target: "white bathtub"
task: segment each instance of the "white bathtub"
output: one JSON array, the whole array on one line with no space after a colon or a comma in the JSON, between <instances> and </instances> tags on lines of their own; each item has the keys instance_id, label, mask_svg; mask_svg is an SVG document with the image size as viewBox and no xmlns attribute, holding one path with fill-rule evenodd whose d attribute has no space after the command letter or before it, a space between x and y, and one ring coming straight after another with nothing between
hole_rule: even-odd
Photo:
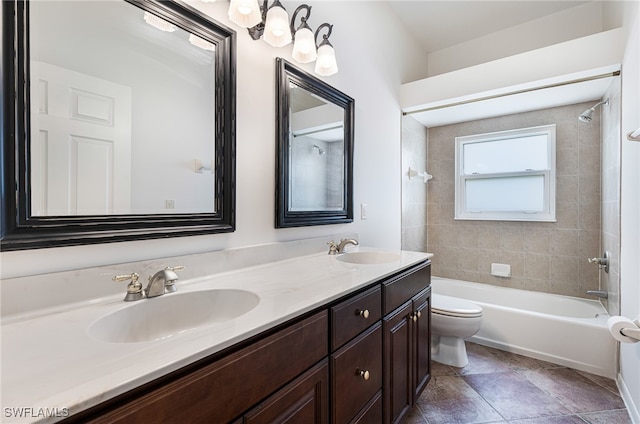
<instances>
[{"instance_id":1,"label":"white bathtub","mask_svg":"<svg viewBox=\"0 0 640 424\"><path fill-rule=\"evenodd\" d=\"M607 327L607 312L598 301L529 291L437 277L432 277L432 291L437 293L467 299L483 307L483 323L479 332L469 340L477 343L603 376L616 378L616 343L609 333Z\"/></svg>"}]
</instances>

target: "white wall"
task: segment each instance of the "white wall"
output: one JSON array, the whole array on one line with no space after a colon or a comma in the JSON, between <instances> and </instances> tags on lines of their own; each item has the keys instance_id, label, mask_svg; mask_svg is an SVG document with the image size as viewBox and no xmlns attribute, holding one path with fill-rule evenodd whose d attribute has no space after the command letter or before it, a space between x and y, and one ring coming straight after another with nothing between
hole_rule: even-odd
<instances>
[{"instance_id":1,"label":"white wall","mask_svg":"<svg viewBox=\"0 0 640 424\"><path fill-rule=\"evenodd\" d=\"M544 47L592 34L619 26L617 14L612 11L608 14L610 22L605 24L602 17L603 11L603 3L594 1L516 26L430 53L428 57L428 72L424 77L437 75L466 67Z\"/></svg>"},{"instance_id":2,"label":"white wall","mask_svg":"<svg viewBox=\"0 0 640 424\"><path fill-rule=\"evenodd\" d=\"M622 67L622 108L621 131L622 135L621 158L621 250L620 269L621 315L632 319L640 314L640 265L638 259L640 255L640 167L640 143L626 140L626 134L640 127L640 7L638 2L627 2L626 5L624 26L627 37L626 49ZM620 344L620 370L619 383L631 414L635 423L640 423L640 361L640 344Z\"/></svg>"},{"instance_id":3,"label":"white wall","mask_svg":"<svg viewBox=\"0 0 640 424\"><path fill-rule=\"evenodd\" d=\"M275 229L275 57L280 56L291 61L291 46L276 49L261 41L253 41L244 30L229 22L226 13L229 2L201 3L192 3L220 22L237 30L237 175L236 232L226 234L26 251L0 253L2 278L178 255L349 232L359 233L361 244L378 247L400 248L401 180L400 158L401 118L399 103L400 82L409 75L418 74L416 67L426 61L414 58L418 47L394 18L389 6L383 2L355 2L321 1L309 2L314 8L309 23L314 28L325 21L335 24L331 40L336 50L339 73L324 80L355 99L354 203L357 216L352 224L283 229ZM360 203L368 203L368 220L359 220ZM299 3L285 2L285 6L292 12ZM313 65L305 65L304 70L313 71Z\"/></svg>"}]
</instances>

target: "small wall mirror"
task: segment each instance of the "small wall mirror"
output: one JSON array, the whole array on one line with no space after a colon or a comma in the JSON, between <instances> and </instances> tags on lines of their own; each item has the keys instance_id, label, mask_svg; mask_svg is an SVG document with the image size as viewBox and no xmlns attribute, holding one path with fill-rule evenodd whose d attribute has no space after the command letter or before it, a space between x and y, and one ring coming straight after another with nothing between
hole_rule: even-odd
<instances>
[{"instance_id":1,"label":"small wall mirror","mask_svg":"<svg viewBox=\"0 0 640 424\"><path fill-rule=\"evenodd\" d=\"M12 80L1 93L5 104L12 104L3 114L3 151L9 153L4 157L2 250L10 250L234 231L235 33L184 3L150 0L99 2L77 2L7 1L2 4L3 22L9 22L3 46L3 76Z\"/></svg>"},{"instance_id":2,"label":"small wall mirror","mask_svg":"<svg viewBox=\"0 0 640 424\"><path fill-rule=\"evenodd\" d=\"M338 90L278 57L276 63L277 68L278 130L276 213L276 228L353 222L352 190L353 184L353 128L354 100Z\"/></svg>"}]
</instances>

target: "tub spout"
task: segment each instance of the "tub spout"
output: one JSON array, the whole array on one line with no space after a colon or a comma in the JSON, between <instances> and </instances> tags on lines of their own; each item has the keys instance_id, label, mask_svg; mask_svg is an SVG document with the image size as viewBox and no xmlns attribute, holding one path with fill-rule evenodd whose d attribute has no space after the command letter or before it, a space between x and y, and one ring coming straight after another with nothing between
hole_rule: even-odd
<instances>
[{"instance_id":1,"label":"tub spout","mask_svg":"<svg viewBox=\"0 0 640 424\"><path fill-rule=\"evenodd\" d=\"M608 298L608 293L607 291L597 290L588 290L586 293L586 294L594 296L605 299Z\"/></svg>"}]
</instances>

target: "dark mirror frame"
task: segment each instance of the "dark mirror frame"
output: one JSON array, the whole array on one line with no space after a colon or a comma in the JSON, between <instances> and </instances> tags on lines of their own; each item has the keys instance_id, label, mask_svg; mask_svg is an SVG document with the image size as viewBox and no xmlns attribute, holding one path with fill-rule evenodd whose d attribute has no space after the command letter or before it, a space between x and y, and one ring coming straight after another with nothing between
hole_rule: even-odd
<instances>
[{"instance_id":1,"label":"dark mirror frame","mask_svg":"<svg viewBox=\"0 0 640 424\"><path fill-rule=\"evenodd\" d=\"M276 129L277 133L276 154L276 228L307 226L347 223L353 222L353 163L354 141L354 116L355 102L352 98L312 75L296 67L282 58L276 58L276 98L277 120ZM327 101L344 109L344 171L343 210L291 211L288 206L290 198L289 187L290 170L288 165L290 157L289 140L290 135L289 90L290 82Z\"/></svg>"},{"instance_id":2,"label":"dark mirror frame","mask_svg":"<svg viewBox=\"0 0 640 424\"><path fill-rule=\"evenodd\" d=\"M235 179L236 35L234 31L215 22L211 18L182 2L151 0L125 0L133 6L151 12L174 24L211 42L216 45L215 106L216 110L215 159L215 213L184 214L65 216L31 216L30 164L29 43L29 1L3 1L0 11L2 23L2 58L0 95L2 99L0 154L0 209L0 246L3 251L90 244L231 232L235 230Z\"/></svg>"}]
</instances>

